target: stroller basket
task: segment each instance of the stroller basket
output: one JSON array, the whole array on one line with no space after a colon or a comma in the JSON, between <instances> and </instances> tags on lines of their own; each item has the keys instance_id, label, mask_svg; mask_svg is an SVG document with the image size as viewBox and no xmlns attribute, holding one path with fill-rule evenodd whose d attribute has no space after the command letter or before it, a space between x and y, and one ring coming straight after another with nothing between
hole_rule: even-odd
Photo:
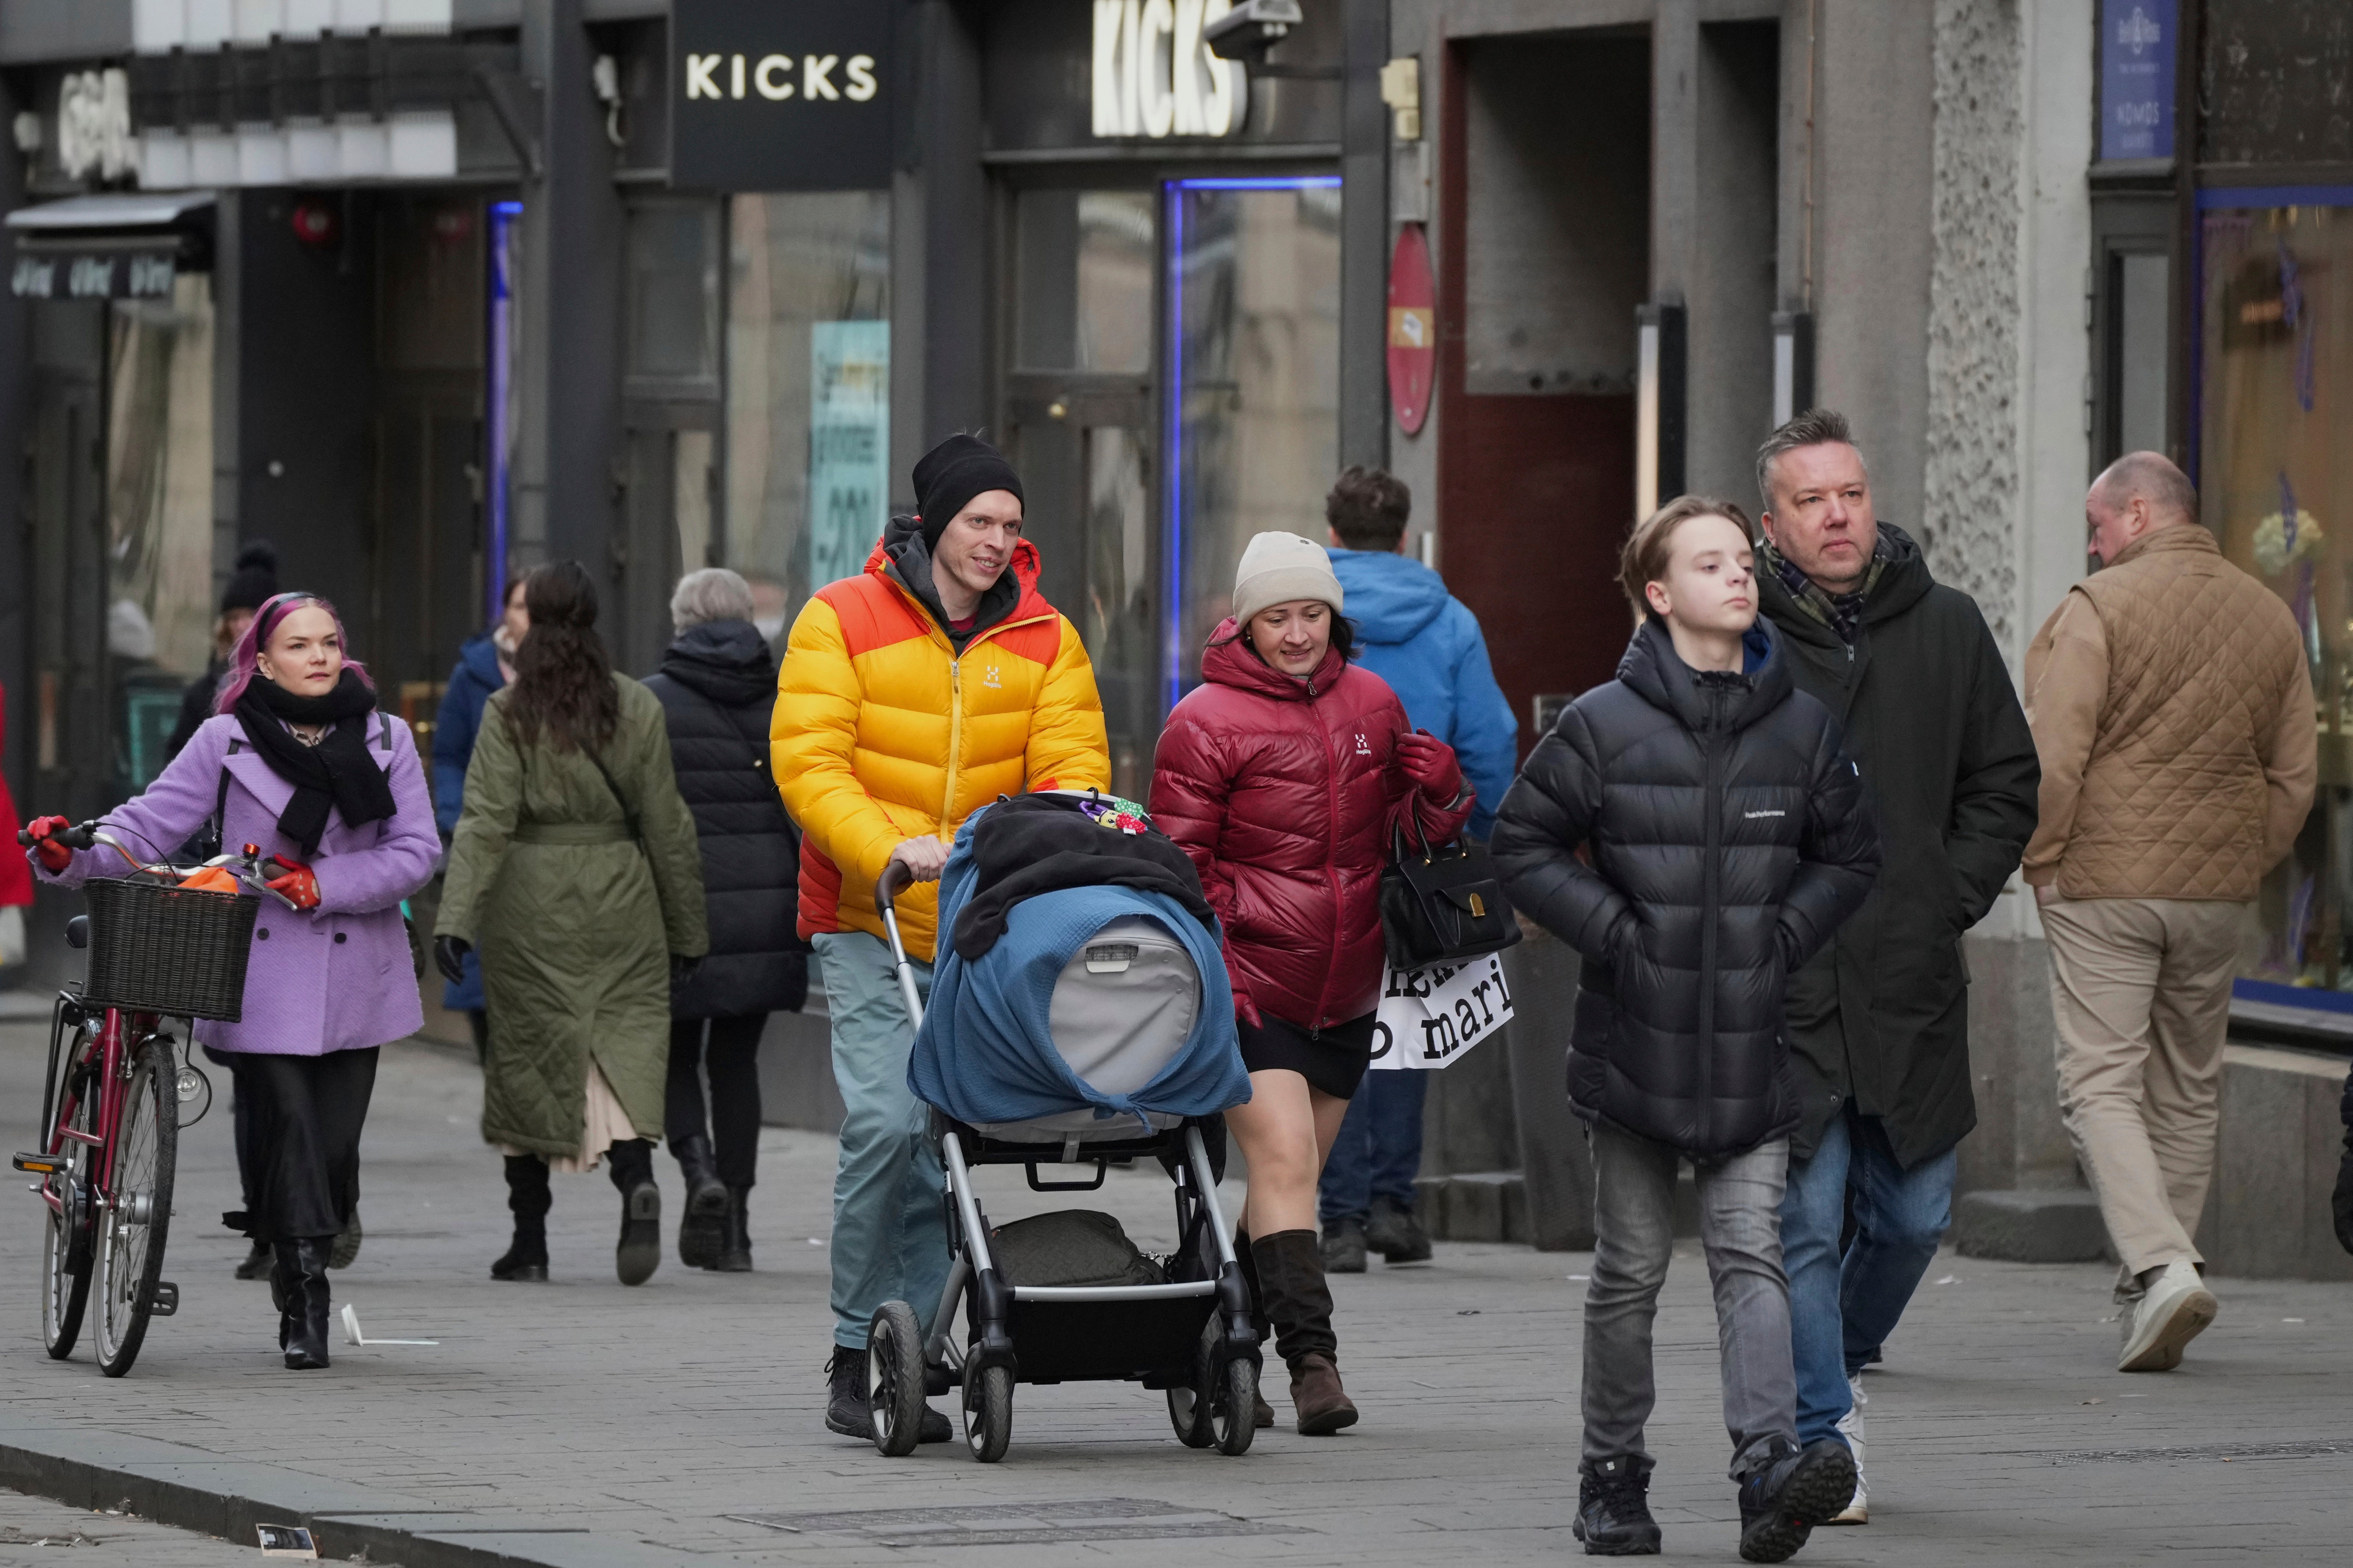
<instances>
[{"instance_id":1,"label":"stroller basket","mask_svg":"<svg viewBox=\"0 0 2353 1568\"><path fill-rule=\"evenodd\" d=\"M92 879L85 887L90 931L90 960L82 997L90 1004L129 1010L225 1022L239 1022L253 931L260 902L256 897L166 886L151 880Z\"/></svg>"}]
</instances>

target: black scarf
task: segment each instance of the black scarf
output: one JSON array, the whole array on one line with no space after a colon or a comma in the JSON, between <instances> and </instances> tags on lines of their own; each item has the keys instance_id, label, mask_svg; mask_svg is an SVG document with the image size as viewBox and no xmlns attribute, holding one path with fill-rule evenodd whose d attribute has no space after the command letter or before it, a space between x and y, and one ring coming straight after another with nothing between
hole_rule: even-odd
<instances>
[{"instance_id":1,"label":"black scarf","mask_svg":"<svg viewBox=\"0 0 2353 1568\"><path fill-rule=\"evenodd\" d=\"M315 854L332 809L350 827L391 817L396 809L385 775L367 750L368 722L375 709L375 692L348 667L332 691L318 699L296 695L257 674L248 682L235 709L249 742L273 772L294 785L294 792L277 824L281 834L297 844L305 857ZM287 729L289 723L332 725L316 747L304 744Z\"/></svg>"}]
</instances>

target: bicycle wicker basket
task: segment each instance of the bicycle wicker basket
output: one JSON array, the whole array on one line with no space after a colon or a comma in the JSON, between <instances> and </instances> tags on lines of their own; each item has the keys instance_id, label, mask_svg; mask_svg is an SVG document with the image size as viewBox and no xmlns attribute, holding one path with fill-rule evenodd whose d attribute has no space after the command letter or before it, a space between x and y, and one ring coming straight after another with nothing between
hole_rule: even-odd
<instances>
[{"instance_id":1,"label":"bicycle wicker basket","mask_svg":"<svg viewBox=\"0 0 2353 1568\"><path fill-rule=\"evenodd\" d=\"M174 887L143 880L91 879L85 886L90 932L89 968L82 996L87 1002L122 1009L227 1022L239 1021L253 931L260 903L257 897Z\"/></svg>"}]
</instances>

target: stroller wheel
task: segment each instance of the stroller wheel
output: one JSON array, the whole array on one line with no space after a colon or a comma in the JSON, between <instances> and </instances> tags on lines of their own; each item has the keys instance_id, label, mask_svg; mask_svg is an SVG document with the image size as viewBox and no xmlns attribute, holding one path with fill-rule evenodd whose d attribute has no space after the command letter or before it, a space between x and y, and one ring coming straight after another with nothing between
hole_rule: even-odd
<instances>
[{"instance_id":1,"label":"stroller wheel","mask_svg":"<svg viewBox=\"0 0 2353 1568\"><path fill-rule=\"evenodd\" d=\"M1259 1367L1247 1358L1238 1357L1228 1363L1224 1371L1222 1390L1210 1405L1208 1438L1213 1439L1219 1453L1229 1456L1240 1456L1250 1447L1255 1433L1254 1410L1258 1388Z\"/></svg>"},{"instance_id":2,"label":"stroller wheel","mask_svg":"<svg viewBox=\"0 0 2353 1568\"><path fill-rule=\"evenodd\" d=\"M964 1398L965 1436L974 1456L981 1463L995 1463L1002 1458L1009 1443L1013 1381L1010 1368L993 1366L967 1374Z\"/></svg>"},{"instance_id":3,"label":"stroller wheel","mask_svg":"<svg viewBox=\"0 0 2353 1568\"><path fill-rule=\"evenodd\" d=\"M1188 1384L1167 1388L1166 1397L1170 1420L1178 1438L1187 1447L1200 1448L1210 1447L1214 1439L1208 1418L1209 1403L1196 1386Z\"/></svg>"},{"instance_id":4,"label":"stroller wheel","mask_svg":"<svg viewBox=\"0 0 2353 1568\"><path fill-rule=\"evenodd\" d=\"M912 1453L919 1443L926 1387L920 1328L912 1307L896 1300L884 1303L871 1321L867 1363L868 1390L874 1443L882 1454L898 1458Z\"/></svg>"}]
</instances>

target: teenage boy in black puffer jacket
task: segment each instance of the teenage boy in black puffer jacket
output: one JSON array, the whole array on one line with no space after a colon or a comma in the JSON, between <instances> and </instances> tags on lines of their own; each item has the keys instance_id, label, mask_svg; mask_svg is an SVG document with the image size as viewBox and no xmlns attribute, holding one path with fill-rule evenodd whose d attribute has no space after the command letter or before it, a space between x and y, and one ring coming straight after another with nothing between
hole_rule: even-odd
<instances>
[{"instance_id":1,"label":"teenage boy in black puffer jacket","mask_svg":"<svg viewBox=\"0 0 2353 1568\"><path fill-rule=\"evenodd\" d=\"M1501 804L1492 847L1516 905L1580 952L1584 962L1567 1072L1573 1109L1591 1125L1597 1244L1586 1312L1578 1533L1588 1554L1655 1554L1662 1536L1648 1510L1644 1426L1654 1405L1651 1327L1672 1245L1672 1195L1680 1160L1694 1163L1719 1325L1725 1406L1742 1515L1741 1557L1779 1563L1850 1500L1852 1459L1836 1439L1798 1448L1788 1293L1778 1234L1790 1130L1799 1119L1780 1026L1785 981L1865 899L1878 868L1878 839L1836 722L1822 704L1797 690L1779 648L1757 620L1747 520L1731 503L1685 496L1639 525L1624 551L1620 582L1641 620L1613 680L1569 706Z\"/></svg>"}]
</instances>

